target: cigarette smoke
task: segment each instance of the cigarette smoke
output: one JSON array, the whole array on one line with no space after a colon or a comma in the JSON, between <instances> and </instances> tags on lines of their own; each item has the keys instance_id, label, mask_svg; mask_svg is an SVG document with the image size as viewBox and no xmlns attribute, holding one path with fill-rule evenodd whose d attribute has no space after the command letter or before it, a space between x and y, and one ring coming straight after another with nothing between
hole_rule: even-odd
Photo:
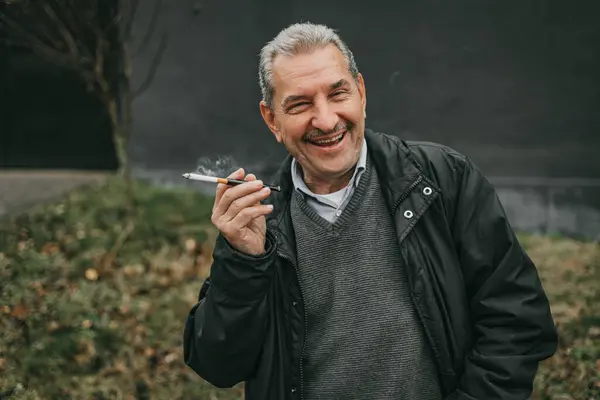
<instances>
[{"instance_id":1,"label":"cigarette smoke","mask_svg":"<svg viewBox=\"0 0 600 400\"><path fill-rule=\"evenodd\" d=\"M227 177L232 173L239 168L238 164L232 157L228 156L217 156L219 157L215 160L208 157L203 157L198 160L198 164L196 172L200 174L217 177Z\"/></svg>"}]
</instances>

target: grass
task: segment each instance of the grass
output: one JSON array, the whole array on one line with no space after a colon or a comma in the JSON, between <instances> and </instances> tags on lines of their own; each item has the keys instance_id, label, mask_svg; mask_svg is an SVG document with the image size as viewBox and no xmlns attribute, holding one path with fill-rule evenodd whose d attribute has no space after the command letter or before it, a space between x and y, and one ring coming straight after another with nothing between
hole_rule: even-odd
<instances>
[{"instance_id":1,"label":"grass","mask_svg":"<svg viewBox=\"0 0 600 400\"><path fill-rule=\"evenodd\" d=\"M549 238L530 236L519 238L538 267L544 287L549 297L553 314L559 333L559 348L554 357L541 364L535 383L534 400L594 400L600 397L600 244L557 238Z\"/></svg>"},{"instance_id":2,"label":"grass","mask_svg":"<svg viewBox=\"0 0 600 400\"><path fill-rule=\"evenodd\" d=\"M5 220L0 226L0 385L0 392L22 387L13 399L238 399L242 389L218 390L205 383L183 364L181 341L187 312L195 302L202 282L207 275L211 260L210 242L214 239L214 232L209 225L212 200L190 190L163 190L140 184L136 188L140 213L134 228L124 242L127 223L121 186L116 179L105 185L92 186L74 191L56 203L38 207ZM115 248L123 240L122 247Z\"/></svg>"},{"instance_id":3,"label":"grass","mask_svg":"<svg viewBox=\"0 0 600 400\"><path fill-rule=\"evenodd\" d=\"M209 270L215 232L209 223L212 200L190 190L157 188L138 182L136 188L139 213L134 226L128 223L124 206L123 189L118 180L112 179L105 184L81 188L56 201L7 218L0 223L0 392L0 399L190 399L225 400L242 399L242 384L228 390L214 389L183 364L181 341L185 319ZM600 282L600 251L597 244L558 238L520 236L522 242L537 265L551 301L561 338L560 348L556 356L542 364L535 383L535 400L584 400L600 398L600 294L597 287Z\"/></svg>"}]
</instances>

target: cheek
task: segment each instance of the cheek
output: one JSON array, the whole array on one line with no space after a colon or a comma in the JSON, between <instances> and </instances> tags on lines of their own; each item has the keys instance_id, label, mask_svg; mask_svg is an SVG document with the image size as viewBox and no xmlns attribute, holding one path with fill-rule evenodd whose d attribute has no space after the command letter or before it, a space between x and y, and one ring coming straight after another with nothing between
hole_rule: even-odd
<instances>
[{"instance_id":1,"label":"cheek","mask_svg":"<svg viewBox=\"0 0 600 400\"><path fill-rule=\"evenodd\" d=\"M363 118L364 114L362 105L359 98L358 98L340 105L340 108L338 109L338 113L342 118L355 124L360 122Z\"/></svg>"},{"instance_id":2,"label":"cheek","mask_svg":"<svg viewBox=\"0 0 600 400\"><path fill-rule=\"evenodd\" d=\"M302 118L301 116L290 116L284 120L280 128L283 135L284 140L289 143L292 142L296 142L300 141L306 132L308 124L306 118Z\"/></svg>"}]
</instances>

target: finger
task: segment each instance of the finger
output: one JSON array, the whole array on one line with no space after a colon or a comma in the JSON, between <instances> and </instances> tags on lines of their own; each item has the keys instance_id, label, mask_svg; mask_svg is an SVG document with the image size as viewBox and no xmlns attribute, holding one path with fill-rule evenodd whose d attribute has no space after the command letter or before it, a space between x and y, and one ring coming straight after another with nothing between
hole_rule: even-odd
<instances>
[{"instance_id":1,"label":"finger","mask_svg":"<svg viewBox=\"0 0 600 400\"><path fill-rule=\"evenodd\" d=\"M247 181L253 181L257 179L255 175L253 174L248 174L245 179ZM260 204L260 202L255 203L258 204Z\"/></svg>"},{"instance_id":2,"label":"finger","mask_svg":"<svg viewBox=\"0 0 600 400\"><path fill-rule=\"evenodd\" d=\"M262 189L263 185L262 181L256 179L255 181L243 183L230 188L225 191L221 197L214 210L214 214L221 216L226 213L233 202L240 198L259 191Z\"/></svg>"},{"instance_id":3,"label":"finger","mask_svg":"<svg viewBox=\"0 0 600 400\"><path fill-rule=\"evenodd\" d=\"M230 221L234 219L237 215L245 209L259 204L260 202L268 197L270 193L270 189L266 187L258 191L246 195L238 198L233 201L227 209L223 215L223 221Z\"/></svg>"},{"instance_id":4,"label":"finger","mask_svg":"<svg viewBox=\"0 0 600 400\"><path fill-rule=\"evenodd\" d=\"M256 205L254 206L248 207L239 212L236 216L229 224L229 229L237 231L246 226L253 220L257 218L271 213L273 209L272 205Z\"/></svg>"},{"instance_id":5,"label":"finger","mask_svg":"<svg viewBox=\"0 0 600 400\"><path fill-rule=\"evenodd\" d=\"M228 185L223 184L219 183L217 186L215 195L215 199L213 207L213 212L219 203L222 197L226 190L230 188L230 186ZM239 169L235 171L228 176L228 178L235 179L242 179L245 173L243 169L244 168L239 168Z\"/></svg>"}]
</instances>

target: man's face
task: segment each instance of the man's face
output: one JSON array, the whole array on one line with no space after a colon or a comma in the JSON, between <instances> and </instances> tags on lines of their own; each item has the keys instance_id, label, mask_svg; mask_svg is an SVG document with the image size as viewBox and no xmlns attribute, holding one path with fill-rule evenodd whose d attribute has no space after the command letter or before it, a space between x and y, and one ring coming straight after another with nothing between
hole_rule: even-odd
<instances>
[{"instance_id":1,"label":"man's face","mask_svg":"<svg viewBox=\"0 0 600 400\"><path fill-rule=\"evenodd\" d=\"M308 53L290 57L277 56L273 62L274 102L272 111L262 101L260 108L264 119L278 141L283 143L288 151L302 166L305 181L318 184L326 184L347 175L351 171L358 160L363 140L366 114L366 98L363 78L359 75L358 84L350 73L348 67L342 54L334 44Z\"/></svg>"}]
</instances>

